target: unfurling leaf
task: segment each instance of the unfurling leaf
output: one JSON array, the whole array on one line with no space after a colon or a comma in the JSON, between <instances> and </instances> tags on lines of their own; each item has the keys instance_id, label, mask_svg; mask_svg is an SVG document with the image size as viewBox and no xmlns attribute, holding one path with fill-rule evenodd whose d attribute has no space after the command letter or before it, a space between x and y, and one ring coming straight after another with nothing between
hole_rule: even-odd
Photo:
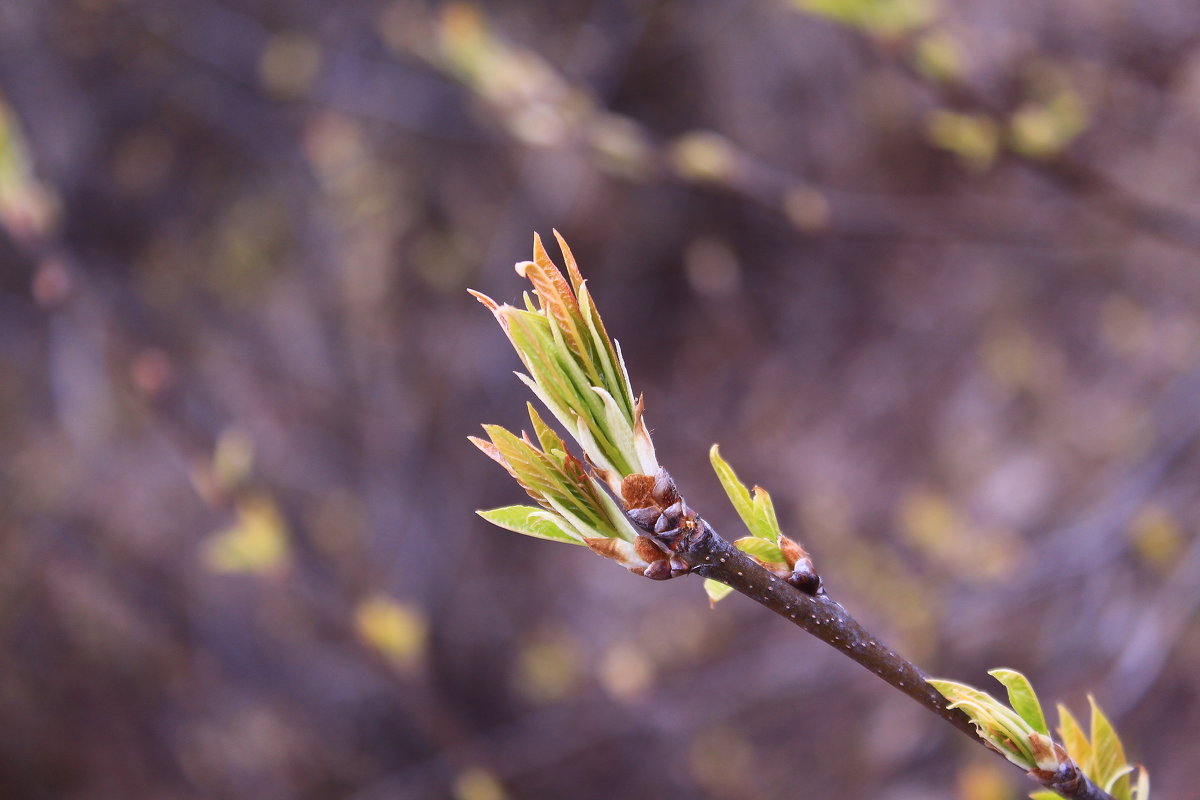
<instances>
[{"instance_id":1,"label":"unfurling leaf","mask_svg":"<svg viewBox=\"0 0 1200 800\"><path fill-rule=\"evenodd\" d=\"M531 422L537 437L537 444L526 434L520 437L498 425L483 425L490 441L470 437L471 441L505 469L541 507L513 506L478 512L485 519L500 527L537 538L581 544L587 540L613 538L633 542L639 535L620 508L595 479L589 476L583 463L566 451L566 445L530 407ZM643 561L632 566L645 566ZM630 559L617 559L625 563Z\"/></svg>"},{"instance_id":2,"label":"unfurling leaf","mask_svg":"<svg viewBox=\"0 0 1200 800\"><path fill-rule=\"evenodd\" d=\"M1049 732L1042 709L1031 684L1023 674L1014 670L1003 668L990 670L988 674L1000 681L1007 688L1010 707L1015 711L1035 730L1044 735L1048 736Z\"/></svg>"},{"instance_id":3,"label":"unfurling leaf","mask_svg":"<svg viewBox=\"0 0 1200 800\"><path fill-rule=\"evenodd\" d=\"M522 534L552 541L560 541L580 545L584 544L581 538L559 525L546 510L536 507L515 505L494 509L477 511L478 515L499 527Z\"/></svg>"},{"instance_id":4,"label":"unfurling leaf","mask_svg":"<svg viewBox=\"0 0 1200 800\"><path fill-rule=\"evenodd\" d=\"M568 281L549 257L539 236L534 237L534 261L519 262L516 272L532 282L538 301L536 306L526 294L526 308L521 309L472 292L495 316L508 336L529 375L519 375L570 436L574 437L603 480L616 492L622 478L633 473L655 474L659 467L618 347L608 336L570 250L558 236L570 277ZM542 432L535 422L535 433L546 448Z\"/></svg>"},{"instance_id":5,"label":"unfurling leaf","mask_svg":"<svg viewBox=\"0 0 1200 800\"><path fill-rule=\"evenodd\" d=\"M746 488L732 468L720 455L719 446L715 444L710 448L710 460L716 474L732 504L749 532L759 538L776 542L782 534L769 493L756 485L753 490L753 494Z\"/></svg>"},{"instance_id":6,"label":"unfurling leaf","mask_svg":"<svg viewBox=\"0 0 1200 800\"><path fill-rule=\"evenodd\" d=\"M1036 730L1017 713L986 693L964 684L941 680L928 680L930 684L950 701L949 707L962 709L970 718L981 738L1010 761L1028 771L1036 768L1054 770L1057 766L1052 743L1048 736Z\"/></svg>"},{"instance_id":7,"label":"unfurling leaf","mask_svg":"<svg viewBox=\"0 0 1200 800\"><path fill-rule=\"evenodd\" d=\"M715 444L710 449L710 460L716 474L730 501L745 524L754 533L749 521L754 518L754 509L750 493L727 462L720 456L719 445Z\"/></svg>"},{"instance_id":8,"label":"unfurling leaf","mask_svg":"<svg viewBox=\"0 0 1200 800\"><path fill-rule=\"evenodd\" d=\"M1091 697L1092 717L1091 743L1065 706L1059 705L1060 733L1065 747L1058 747L1048 735L1044 715L1031 685L1021 673L1007 669L996 669L989 673L1008 688L1011 709L984 693L967 685L951 681L929 680L929 684L949 700L949 707L962 709L974 724L979 735L988 745L1022 768L1053 774L1067 757L1095 784L1112 795L1115 800L1148 800L1150 778L1140 769L1136 793L1131 787L1129 775L1135 768L1126 763L1124 752L1117 734ZM1030 795L1035 800L1050 800L1059 796L1052 792L1036 792Z\"/></svg>"}]
</instances>

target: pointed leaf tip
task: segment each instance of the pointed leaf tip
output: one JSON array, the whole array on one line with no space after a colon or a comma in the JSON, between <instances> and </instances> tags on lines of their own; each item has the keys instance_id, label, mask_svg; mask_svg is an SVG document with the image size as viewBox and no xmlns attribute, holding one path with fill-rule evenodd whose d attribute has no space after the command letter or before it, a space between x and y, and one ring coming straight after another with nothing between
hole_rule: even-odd
<instances>
[{"instance_id":1,"label":"pointed leaf tip","mask_svg":"<svg viewBox=\"0 0 1200 800\"><path fill-rule=\"evenodd\" d=\"M584 282L584 280L572 252L564 239L557 229L552 229L553 234L558 243L564 259L572 286L578 295Z\"/></svg>"},{"instance_id":2,"label":"pointed leaf tip","mask_svg":"<svg viewBox=\"0 0 1200 800\"><path fill-rule=\"evenodd\" d=\"M490 297L478 291L468 288L467 292L492 312L495 313L499 310L499 305Z\"/></svg>"}]
</instances>

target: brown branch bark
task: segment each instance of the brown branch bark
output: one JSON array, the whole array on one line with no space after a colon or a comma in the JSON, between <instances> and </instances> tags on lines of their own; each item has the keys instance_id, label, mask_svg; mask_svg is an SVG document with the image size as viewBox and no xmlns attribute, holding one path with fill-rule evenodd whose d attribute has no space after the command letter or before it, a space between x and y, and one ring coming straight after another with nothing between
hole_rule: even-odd
<instances>
[{"instance_id":1,"label":"brown branch bark","mask_svg":"<svg viewBox=\"0 0 1200 800\"><path fill-rule=\"evenodd\" d=\"M925 681L925 676L915 665L898 655L878 637L869 632L841 605L824 593L809 595L771 573L719 535L707 523L700 519L700 529L686 543L679 555L695 574L720 581L784 618L844 654L976 741L981 742L967 715L959 709L949 709L944 697Z\"/></svg>"},{"instance_id":2,"label":"brown branch bark","mask_svg":"<svg viewBox=\"0 0 1200 800\"><path fill-rule=\"evenodd\" d=\"M877 636L870 633L840 604L821 591L810 595L767 570L723 538L703 518L695 517L696 529L686 536L650 537L687 566L690 573L720 581L784 618L847 656L981 745L988 746L977 733L968 716L962 710L948 708L946 699L926 681L924 673L915 665L892 650ZM1046 787L1072 800L1115 800L1097 786L1069 759L1055 772L1033 770L1029 775Z\"/></svg>"}]
</instances>

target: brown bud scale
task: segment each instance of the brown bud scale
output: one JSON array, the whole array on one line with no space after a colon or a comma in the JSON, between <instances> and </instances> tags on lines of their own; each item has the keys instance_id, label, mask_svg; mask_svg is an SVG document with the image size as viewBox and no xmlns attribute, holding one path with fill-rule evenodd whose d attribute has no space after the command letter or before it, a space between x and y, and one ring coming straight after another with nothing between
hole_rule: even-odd
<instances>
[{"instance_id":1,"label":"brown bud scale","mask_svg":"<svg viewBox=\"0 0 1200 800\"><path fill-rule=\"evenodd\" d=\"M652 496L656 477L639 473L625 476L621 483L621 492L626 508L639 508L657 506Z\"/></svg>"}]
</instances>

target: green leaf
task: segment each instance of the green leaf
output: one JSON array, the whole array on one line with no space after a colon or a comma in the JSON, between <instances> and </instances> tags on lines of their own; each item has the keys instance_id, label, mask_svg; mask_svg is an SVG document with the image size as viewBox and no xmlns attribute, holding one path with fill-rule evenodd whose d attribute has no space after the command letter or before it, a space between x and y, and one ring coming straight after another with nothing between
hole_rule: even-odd
<instances>
[{"instance_id":1,"label":"green leaf","mask_svg":"<svg viewBox=\"0 0 1200 800\"><path fill-rule=\"evenodd\" d=\"M585 284L581 284L578 290L578 296L583 317L594 349L604 374L605 385L621 403L626 414L631 420L633 416L633 399L627 393L624 378L617 375L620 369L617 360L615 350L609 338Z\"/></svg>"},{"instance_id":2,"label":"green leaf","mask_svg":"<svg viewBox=\"0 0 1200 800\"><path fill-rule=\"evenodd\" d=\"M768 492L760 487L756 486L752 489L753 497L753 504L755 511L755 521L757 528L753 531L760 537L777 541L782 534L771 498Z\"/></svg>"},{"instance_id":3,"label":"green leaf","mask_svg":"<svg viewBox=\"0 0 1200 800\"><path fill-rule=\"evenodd\" d=\"M769 540L751 536L752 537L744 537L733 542L736 547L768 567L786 567L786 560L777 544Z\"/></svg>"},{"instance_id":4,"label":"green leaf","mask_svg":"<svg viewBox=\"0 0 1200 800\"><path fill-rule=\"evenodd\" d=\"M950 700L949 706L960 708L976 723L980 736L998 748L1007 759L1027 770L1034 768L1037 762L1028 738L1036 733L1030 725L1014 711L987 694L970 686L956 682L929 678L928 683Z\"/></svg>"},{"instance_id":5,"label":"green leaf","mask_svg":"<svg viewBox=\"0 0 1200 800\"><path fill-rule=\"evenodd\" d=\"M739 479L733 469L720 455L718 445L714 444L710 449L710 460L717 476L731 503L747 528L751 533L755 533L755 508L750 493Z\"/></svg>"},{"instance_id":6,"label":"green leaf","mask_svg":"<svg viewBox=\"0 0 1200 800\"><path fill-rule=\"evenodd\" d=\"M1022 673L1006 668L999 668L988 671L990 675L1007 687L1009 704L1014 711L1037 732L1046 735L1050 735L1042 709L1032 686L1028 680Z\"/></svg>"},{"instance_id":7,"label":"green leaf","mask_svg":"<svg viewBox=\"0 0 1200 800\"><path fill-rule=\"evenodd\" d=\"M560 436L546 424L537 412L532 403L527 402L527 408L535 435L543 451L548 454L556 450L565 450L565 444Z\"/></svg>"},{"instance_id":8,"label":"green leaf","mask_svg":"<svg viewBox=\"0 0 1200 800\"><path fill-rule=\"evenodd\" d=\"M1064 705L1058 703L1059 725L1059 732L1068 755L1087 773L1091 773L1092 748L1084 731L1070 712Z\"/></svg>"},{"instance_id":9,"label":"green leaf","mask_svg":"<svg viewBox=\"0 0 1200 800\"><path fill-rule=\"evenodd\" d=\"M537 538L583 545L579 538L569 533L561 526L551 521L549 513L537 507L517 505L487 510L480 510L475 513L493 524L505 529Z\"/></svg>"},{"instance_id":10,"label":"green leaf","mask_svg":"<svg viewBox=\"0 0 1200 800\"><path fill-rule=\"evenodd\" d=\"M609 391L601 387L592 386L592 391L601 398L604 405L604 415L603 419L605 430L609 438L613 443L615 448L626 461L631 472L622 472L622 476L638 471L639 460L634 441L634 432L630 422L623 413L618 404Z\"/></svg>"},{"instance_id":11,"label":"green leaf","mask_svg":"<svg viewBox=\"0 0 1200 800\"><path fill-rule=\"evenodd\" d=\"M1028 796L1033 800L1062 800L1062 798L1057 792L1046 790L1040 790L1032 793Z\"/></svg>"},{"instance_id":12,"label":"green leaf","mask_svg":"<svg viewBox=\"0 0 1200 800\"><path fill-rule=\"evenodd\" d=\"M705 579L704 584L704 589L710 601L710 605L714 605L733 591L732 587L712 579Z\"/></svg>"},{"instance_id":13,"label":"green leaf","mask_svg":"<svg viewBox=\"0 0 1200 800\"><path fill-rule=\"evenodd\" d=\"M1093 773L1089 775L1093 781L1110 793L1117 800L1131 800L1131 789L1129 780L1124 771L1127 764L1122 744L1116 732L1093 698L1089 695L1089 702L1091 706L1091 741L1093 752Z\"/></svg>"}]
</instances>

